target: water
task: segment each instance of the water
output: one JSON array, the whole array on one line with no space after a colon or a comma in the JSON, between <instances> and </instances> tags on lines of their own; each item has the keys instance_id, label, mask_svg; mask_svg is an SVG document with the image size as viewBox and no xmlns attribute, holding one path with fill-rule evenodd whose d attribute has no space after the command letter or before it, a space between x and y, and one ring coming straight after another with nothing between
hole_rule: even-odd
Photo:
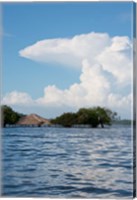
<instances>
[{"instance_id":1,"label":"water","mask_svg":"<svg viewBox=\"0 0 137 200\"><path fill-rule=\"evenodd\" d=\"M132 198L133 177L132 164L132 136L131 127L127 126L124 127L116 126L115 127L100 129L90 129L68 128L5 128L3 132L2 139L3 170L2 171L2 196L17 197L43 197L66 198Z\"/></svg>"}]
</instances>

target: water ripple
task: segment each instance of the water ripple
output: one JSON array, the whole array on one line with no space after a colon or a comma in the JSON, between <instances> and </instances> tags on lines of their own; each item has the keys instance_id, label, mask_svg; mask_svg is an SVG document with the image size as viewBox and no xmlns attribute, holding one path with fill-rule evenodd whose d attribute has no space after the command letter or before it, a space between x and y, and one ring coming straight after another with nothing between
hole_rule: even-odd
<instances>
[{"instance_id":1,"label":"water ripple","mask_svg":"<svg viewBox=\"0 0 137 200\"><path fill-rule=\"evenodd\" d=\"M2 153L3 157L2 170L2 195L12 197L46 197L69 198L125 198L131 198L133 189L132 187L133 181L132 158L132 146L131 127L125 126L127 127L112 127L108 129L104 128L104 129L54 128L8 128L4 129L2 137Z\"/></svg>"}]
</instances>

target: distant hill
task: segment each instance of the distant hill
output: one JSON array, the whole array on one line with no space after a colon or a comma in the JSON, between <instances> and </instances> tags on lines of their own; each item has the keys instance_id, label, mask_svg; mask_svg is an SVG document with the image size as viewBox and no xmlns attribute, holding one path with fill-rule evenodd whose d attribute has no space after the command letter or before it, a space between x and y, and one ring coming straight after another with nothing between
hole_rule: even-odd
<instances>
[{"instance_id":1,"label":"distant hill","mask_svg":"<svg viewBox=\"0 0 137 200\"><path fill-rule=\"evenodd\" d=\"M17 123L19 125L35 125L40 126L45 124L50 125L51 124L50 121L36 114L32 114L25 116L20 119Z\"/></svg>"}]
</instances>

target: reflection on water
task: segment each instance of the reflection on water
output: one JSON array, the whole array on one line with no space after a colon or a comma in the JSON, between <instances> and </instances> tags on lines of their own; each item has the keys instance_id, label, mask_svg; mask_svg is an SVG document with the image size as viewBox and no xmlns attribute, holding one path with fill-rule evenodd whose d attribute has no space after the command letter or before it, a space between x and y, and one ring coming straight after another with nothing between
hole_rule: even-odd
<instances>
[{"instance_id":1,"label":"reflection on water","mask_svg":"<svg viewBox=\"0 0 137 200\"><path fill-rule=\"evenodd\" d=\"M131 127L126 126L124 127L116 126L111 128L97 129L59 128L8 128L4 129L2 139L3 148L2 149L3 160L2 181L2 196L19 196L28 197L30 196L39 197L74 198L74 197L83 198L127 198L132 197L132 136Z\"/></svg>"}]
</instances>

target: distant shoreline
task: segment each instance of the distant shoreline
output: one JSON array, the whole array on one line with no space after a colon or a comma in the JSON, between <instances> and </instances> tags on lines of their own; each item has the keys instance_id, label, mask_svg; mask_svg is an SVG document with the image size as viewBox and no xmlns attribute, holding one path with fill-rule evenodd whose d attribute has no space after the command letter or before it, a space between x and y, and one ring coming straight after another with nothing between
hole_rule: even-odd
<instances>
[{"instance_id":1,"label":"distant shoreline","mask_svg":"<svg viewBox=\"0 0 137 200\"><path fill-rule=\"evenodd\" d=\"M119 124L123 125L127 124L128 125L132 124L133 120L125 119L121 120L117 113L110 110L110 109L103 107L98 107L100 106L88 108L81 108L76 112L68 112L64 113L57 117L49 120L38 115L34 113L27 115L22 114L15 111L10 107L6 105L2 105L2 112L3 116L1 124L2 127L57 127L62 128L60 127L75 128L95 128L99 127L104 128L113 124Z\"/></svg>"},{"instance_id":2,"label":"distant shoreline","mask_svg":"<svg viewBox=\"0 0 137 200\"><path fill-rule=\"evenodd\" d=\"M75 128L84 128L82 129L86 128L90 128L93 129L95 128L90 125L83 125L85 124L77 125L77 124L70 127L65 127L57 124L51 125L43 125L41 126L33 124L29 125L25 124L27 125L22 125L14 124L10 125L12 124L8 124L4 127L1 128L70 128L68 129ZM112 126L117 126L121 125L126 126L132 125L132 123L133 122L129 121L126 123L120 122L116 122L112 123L112 124L111 126L107 125L103 128L105 128L114 127ZM100 127L95 127L98 128L100 129L102 127L98 126Z\"/></svg>"}]
</instances>

